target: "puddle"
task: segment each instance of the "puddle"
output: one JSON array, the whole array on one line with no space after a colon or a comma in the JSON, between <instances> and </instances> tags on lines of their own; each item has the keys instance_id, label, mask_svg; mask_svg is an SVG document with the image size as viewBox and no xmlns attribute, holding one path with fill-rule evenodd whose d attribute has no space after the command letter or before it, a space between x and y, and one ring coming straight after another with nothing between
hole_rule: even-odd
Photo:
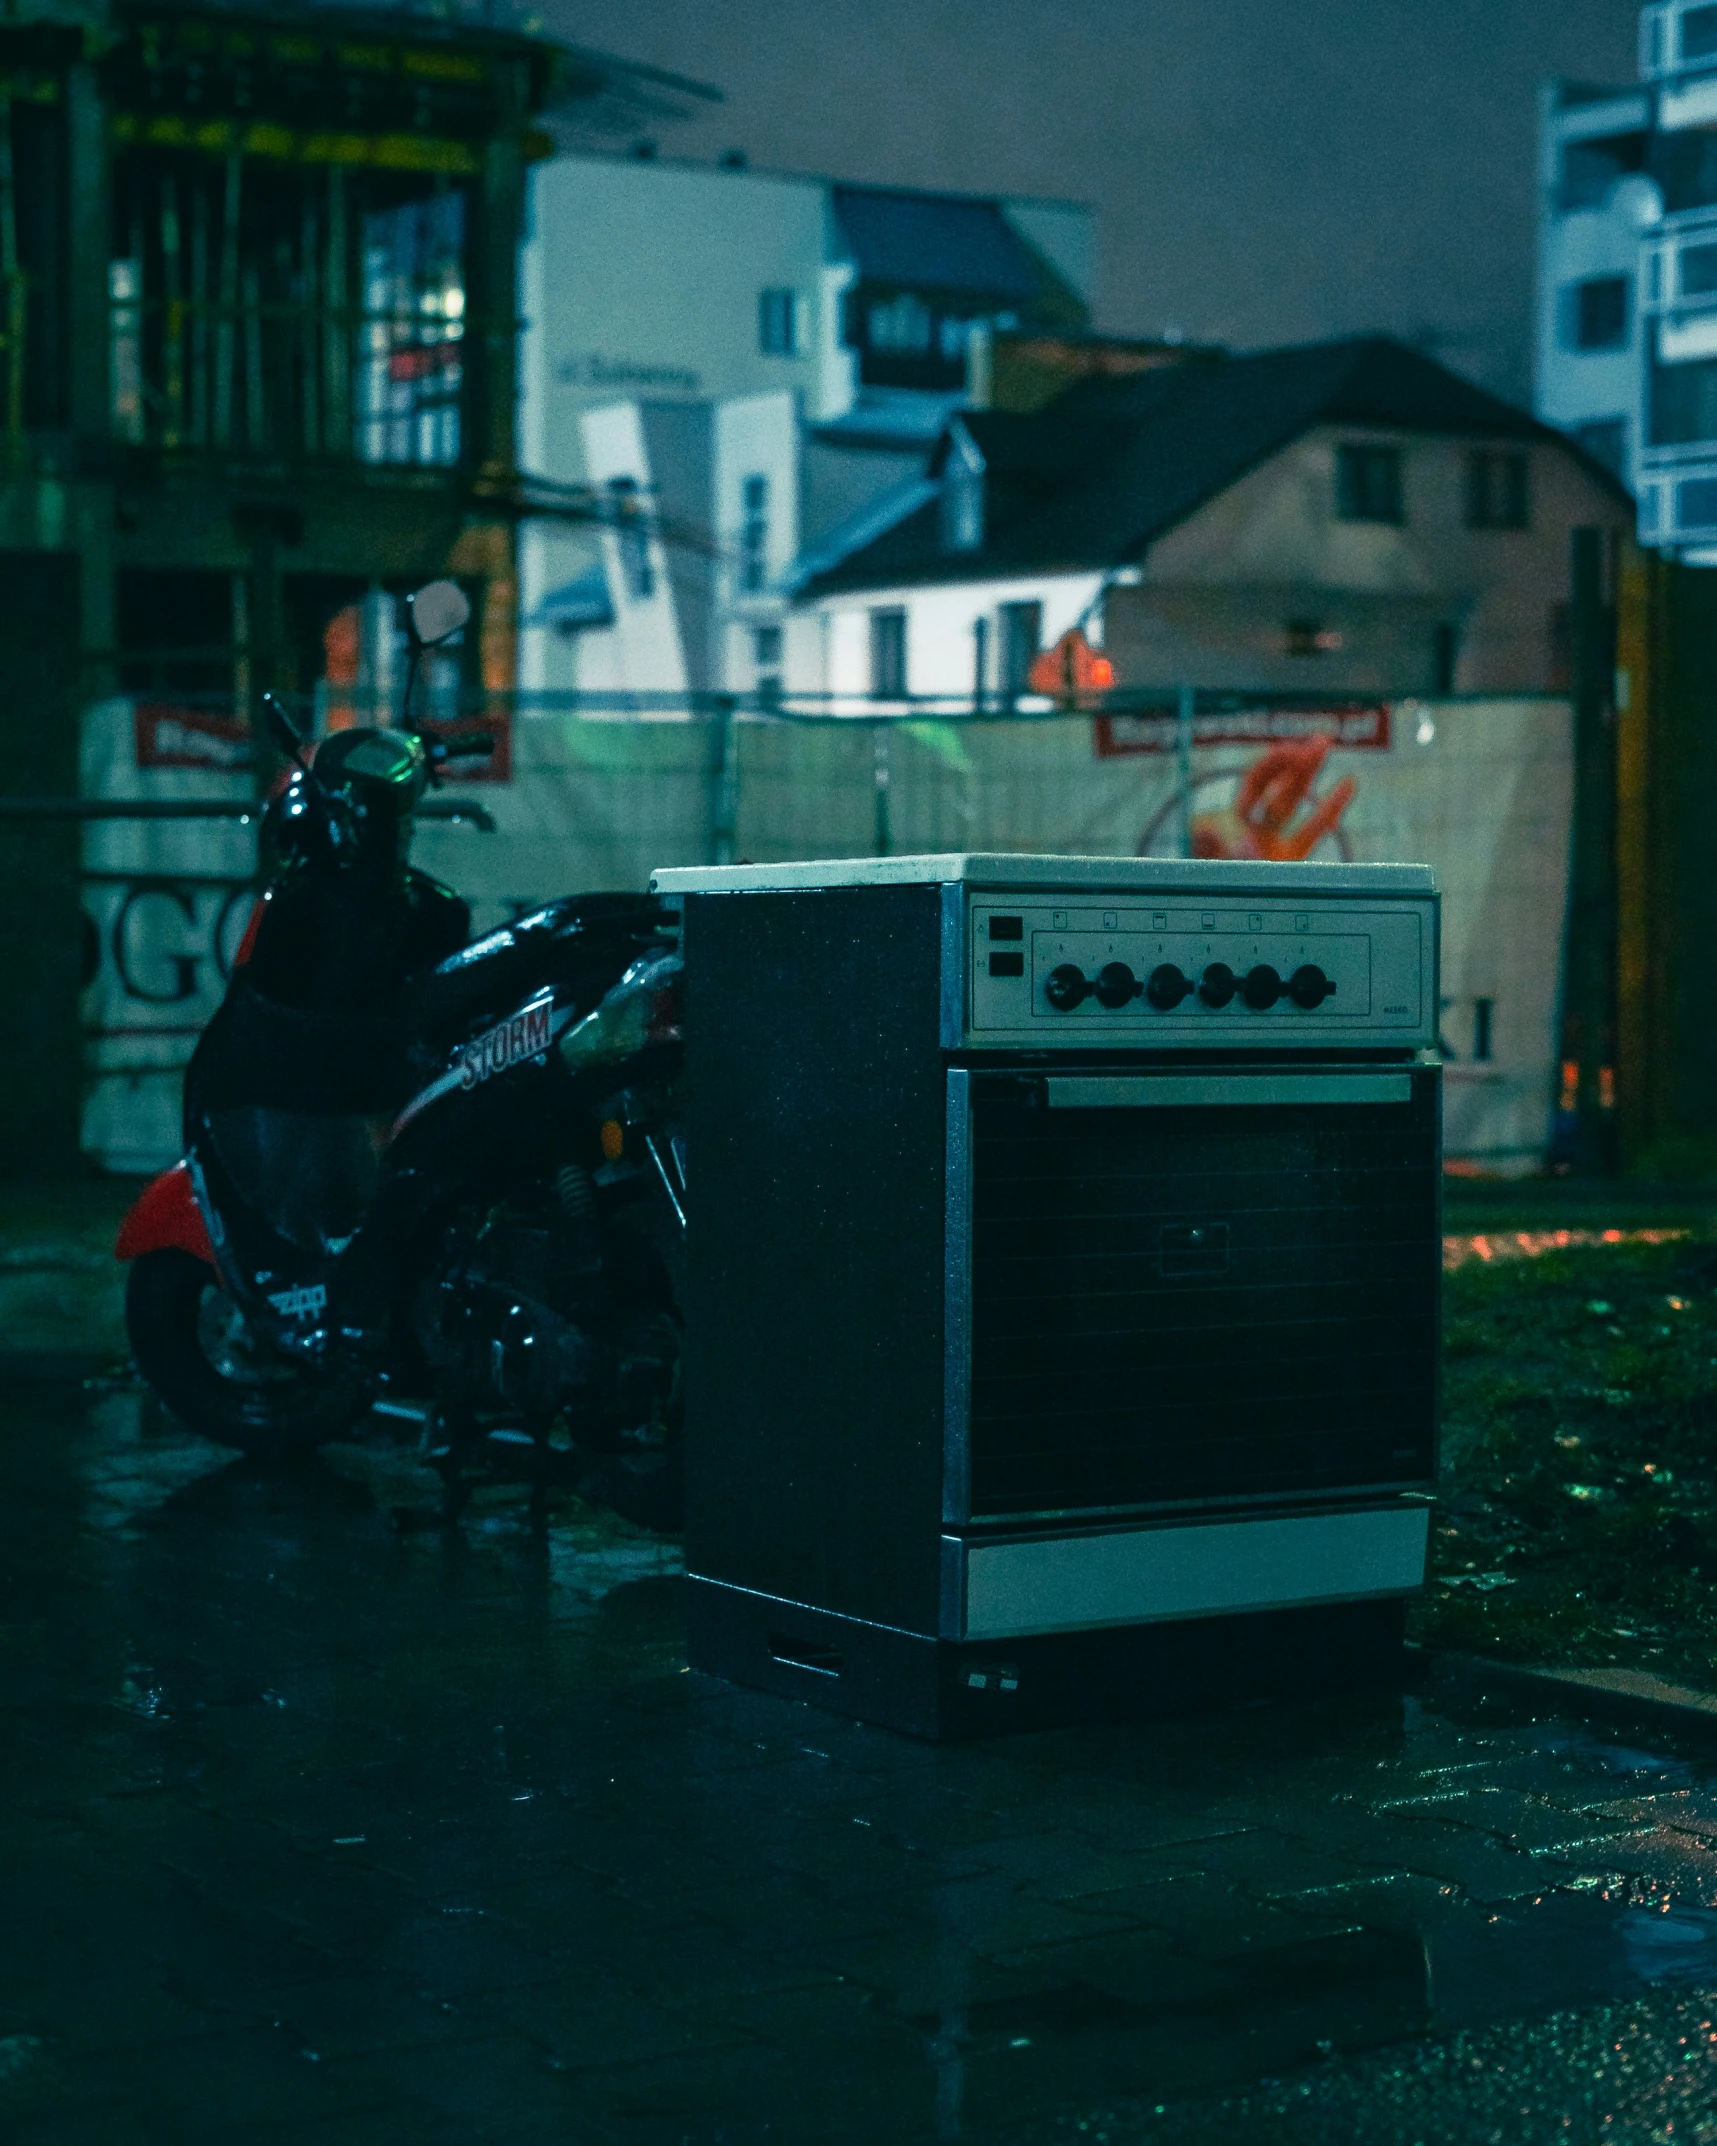
<instances>
[{"instance_id":1,"label":"puddle","mask_svg":"<svg viewBox=\"0 0 1717 2146\"><path fill-rule=\"evenodd\" d=\"M1048 2110L1080 2094L1190 2098L1315 2063L1333 2050L1354 2051L1384 2046L1423 2031L1428 2017L1429 1982L1425 1948L1417 1935L1355 1929L1213 1963L1187 1957L1155 1931L1117 1942L1108 1952L1109 1987L1084 1981L914 2017L936 2075L944 2136L987 2140L1032 2109Z\"/></svg>"},{"instance_id":2,"label":"puddle","mask_svg":"<svg viewBox=\"0 0 1717 2146\"><path fill-rule=\"evenodd\" d=\"M1660 1912L1641 1909L1624 1912L1619 1921L1623 1952L1628 1967L1642 1982L1662 1987L1717 1982L1717 1913L1705 1909L1665 1906Z\"/></svg>"}]
</instances>

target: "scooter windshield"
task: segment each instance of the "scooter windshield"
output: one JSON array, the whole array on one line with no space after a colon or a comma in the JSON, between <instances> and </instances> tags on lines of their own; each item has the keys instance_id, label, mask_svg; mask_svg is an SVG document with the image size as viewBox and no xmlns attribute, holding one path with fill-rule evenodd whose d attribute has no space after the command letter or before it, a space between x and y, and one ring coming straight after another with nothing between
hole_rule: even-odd
<instances>
[{"instance_id":1,"label":"scooter windshield","mask_svg":"<svg viewBox=\"0 0 1717 2146\"><path fill-rule=\"evenodd\" d=\"M241 1199L279 1234L304 1250L323 1252L336 1248L353 1233L375 1192L380 1160L392 1122L388 1116L321 1114L244 1103L212 1109L207 1114L208 1131L220 1161Z\"/></svg>"}]
</instances>

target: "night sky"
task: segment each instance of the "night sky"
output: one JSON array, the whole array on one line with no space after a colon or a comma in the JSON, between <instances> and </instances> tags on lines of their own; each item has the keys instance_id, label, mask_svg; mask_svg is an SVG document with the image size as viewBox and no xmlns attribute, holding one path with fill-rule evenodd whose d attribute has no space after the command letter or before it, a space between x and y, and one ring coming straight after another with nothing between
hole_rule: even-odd
<instances>
[{"instance_id":1,"label":"night sky","mask_svg":"<svg viewBox=\"0 0 1717 2146\"><path fill-rule=\"evenodd\" d=\"M1117 333L1181 332L1246 348L1376 328L1420 338L1446 360L1508 394L1528 395L1534 261L1536 85L1548 75L1625 84L1635 78L1634 0L544 0L544 25L574 40L701 78L727 94L707 118L656 128L663 155L710 159L734 145L757 165L923 187L1083 197L1100 212L1099 326Z\"/></svg>"}]
</instances>

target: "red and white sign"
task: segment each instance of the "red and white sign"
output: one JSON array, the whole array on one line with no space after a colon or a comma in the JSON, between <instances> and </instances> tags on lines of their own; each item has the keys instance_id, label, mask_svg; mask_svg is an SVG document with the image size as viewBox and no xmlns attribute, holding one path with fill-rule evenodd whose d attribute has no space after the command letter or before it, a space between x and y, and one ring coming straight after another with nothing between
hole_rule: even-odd
<instances>
[{"instance_id":1,"label":"red and white sign","mask_svg":"<svg viewBox=\"0 0 1717 2146\"><path fill-rule=\"evenodd\" d=\"M165 702L139 700L132 706L137 768L141 769L170 768L226 772L242 770L250 765L252 747L248 724L232 714L189 708Z\"/></svg>"}]
</instances>

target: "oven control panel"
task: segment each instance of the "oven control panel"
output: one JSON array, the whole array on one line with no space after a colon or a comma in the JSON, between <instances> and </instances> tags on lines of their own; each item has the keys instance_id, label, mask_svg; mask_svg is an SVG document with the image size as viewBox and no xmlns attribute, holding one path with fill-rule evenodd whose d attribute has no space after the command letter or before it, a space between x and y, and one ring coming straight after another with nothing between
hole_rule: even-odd
<instances>
[{"instance_id":1,"label":"oven control panel","mask_svg":"<svg viewBox=\"0 0 1717 2146\"><path fill-rule=\"evenodd\" d=\"M1436 914L1434 901L1231 902L1093 895L1011 898L970 889L966 898L963 960L968 1044L1044 1048L1260 1048L1373 1045L1426 1048L1436 1042Z\"/></svg>"}]
</instances>

